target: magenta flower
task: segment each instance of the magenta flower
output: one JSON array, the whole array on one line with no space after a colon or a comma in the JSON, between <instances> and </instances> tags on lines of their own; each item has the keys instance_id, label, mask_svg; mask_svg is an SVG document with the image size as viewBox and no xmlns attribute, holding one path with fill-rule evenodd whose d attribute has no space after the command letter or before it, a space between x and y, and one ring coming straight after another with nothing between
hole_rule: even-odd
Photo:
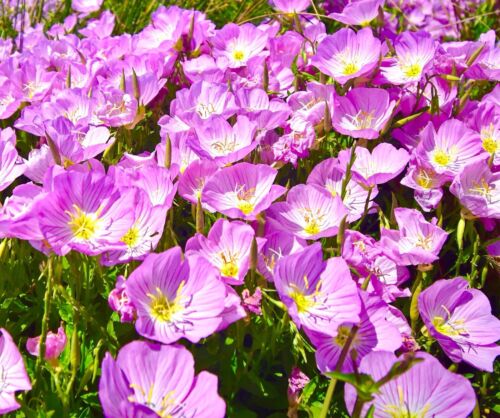
<instances>
[{"instance_id":1,"label":"magenta flower","mask_svg":"<svg viewBox=\"0 0 500 418\"><path fill-rule=\"evenodd\" d=\"M306 241L296 237L297 236L281 231L271 231L264 236L266 240L261 250L258 255L258 270L268 281L273 282L275 269L281 258L288 255L299 251L307 246Z\"/></svg>"},{"instance_id":2,"label":"magenta flower","mask_svg":"<svg viewBox=\"0 0 500 418\"><path fill-rule=\"evenodd\" d=\"M465 165L477 160L484 160L488 158L488 154L484 150L479 136L477 133L466 127L464 123L455 119L449 119L443 123L437 132L430 124L422 133L422 138L416 150L417 157L431 166L436 173L450 176L451 178L460 172Z\"/></svg>"},{"instance_id":3,"label":"magenta flower","mask_svg":"<svg viewBox=\"0 0 500 418\"><path fill-rule=\"evenodd\" d=\"M311 4L311 0L270 0L271 5L277 10L286 13L298 13L303 11L307 9Z\"/></svg>"},{"instance_id":4,"label":"magenta flower","mask_svg":"<svg viewBox=\"0 0 500 418\"><path fill-rule=\"evenodd\" d=\"M370 28L365 28L356 33L351 29L343 28L333 34L327 36L319 43L316 54L312 59L311 63L319 69L323 73L332 77L338 82L342 84L353 78L364 76L368 76L377 65L380 57L381 49L380 41L374 37Z\"/></svg>"},{"instance_id":5,"label":"magenta flower","mask_svg":"<svg viewBox=\"0 0 500 418\"><path fill-rule=\"evenodd\" d=\"M125 417L151 417L166 416L174 418L192 417L197 418L223 418L225 414L225 403L217 393L217 376L204 371L195 376L193 355L185 348L178 345L163 345L140 341L134 341L121 348L116 361L107 352L102 364L102 373L99 385L99 398L106 418Z\"/></svg>"},{"instance_id":6,"label":"magenta flower","mask_svg":"<svg viewBox=\"0 0 500 418\"><path fill-rule=\"evenodd\" d=\"M135 192L128 190L121 191L115 187L110 176L106 176L102 171L102 167L88 172L78 170L83 167L75 166L75 170L67 171L55 176L52 180L52 189L37 207L40 229L51 248L57 255L65 255L72 249L91 255L95 255L107 251L115 249L125 249L125 245L121 240L130 228L133 222L134 213L129 210L133 205Z\"/></svg>"},{"instance_id":7,"label":"magenta flower","mask_svg":"<svg viewBox=\"0 0 500 418\"><path fill-rule=\"evenodd\" d=\"M0 82L2 85L2 91L0 91L0 120L7 119L11 117L18 109L22 102L23 95L19 88L7 77L0 74Z\"/></svg>"},{"instance_id":8,"label":"magenta flower","mask_svg":"<svg viewBox=\"0 0 500 418\"><path fill-rule=\"evenodd\" d=\"M103 2L103 0L72 0L71 6L73 10L86 14L94 12L98 10L101 6Z\"/></svg>"},{"instance_id":9,"label":"magenta flower","mask_svg":"<svg viewBox=\"0 0 500 418\"><path fill-rule=\"evenodd\" d=\"M328 16L346 25L354 25L367 26L374 19L378 16L379 7L384 5L384 0L357 0L349 3L344 7L341 13L332 13Z\"/></svg>"},{"instance_id":10,"label":"magenta flower","mask_svg":"<svg viewBox=\"0 0 500 418\"><path fill-rule=\"evenodd\" d=\"M400 231L392 230L382 229L381 236L381 243L391 255L391 257L400 265L414 265L431 263L439 258L439 253L448 235L443 229L436 225L437 220L434 218L431 223L427 222L421 212L412 209L402 208L395 208L394 213Z\"/></svg>"},{"instance_id":11,"label":"magenta flower","mask_svg":"<svg viewBox=\"0 0 500 418\"><path fill-rule=\"evenodd\" d=\"M266 46L268 39L268 34L264 31L252 24L248 23L240 25L229 23L217 32L216 36L212 39L213 49L213 56L221 62L221 66L226 66L230 68L239 68L246 65L250 59L261 54Z\"/></svg>"},{"instance_id":12,"label":"magenta flower","mask_svg":"<svg viewBox=\"0 0 500 418\"><path fill-rule=\"evenodd\" d=\"M290 107L283 101L276 98L270 99L267 93L263 89L257 88L250 89L248 88L240 88L236 93L236 100L241 109L239 113L245 115L252 121L256 122L258 130L270 130L282 125L291 113Z\"/></svg>"},{"instance_id":13,"label":"magenta flower","mask_svg":"<svg viewBox=\"0 0 500 418\"><path fill-rule=\"evenodd\" d=\"M10 128L7 128L3 130L0 129L0 191L5 189L18 177L24 173L26 167L21 157L20 158L15 146L16 144L16 139L14 130Z\"/></svg>"},{"instance_id":14,"label":"magenta flower","mask_svg":"<svg viewBox=\"0 0 500 418\"><path fill-rule=\"evenodd\" d=\"M344 322L356 323L359 321L360 303L356 285L352 279L348 266L342 258L338 257L323 261L321 246L318 242L303 250L287 256L280 260L275 271L274 282L280 298L287 308L290 316L298 327L302 327L307 331L327 332L332 336L336 335L337 327Z\"/></svg>"},{"instance_id":15,"label":"magenta flower","mask_svg":"<svg viewBox=\"0 0 500 418\"><path fill-rule=\"evenodd\" d=\"M330 193L332 197L341 196L346 164L342 164L335 158L329 158L316 164L309 175L307 180L307 184L315 185L323 188ZM354 180L350 179L346 186L345 195L343 202L348 211L347 222L353 222L360 218L363 214L369 190ZM367 209L372 209L374 206L372 202L378 193L378 189L374 186L371 191L370 202Z\"/></svg>"},{"instance_id":16,"label":"magenta flower","mask_svg":"<svg viewBox=\"0 0 500 418\"><path fill-rule=\"evenodd\" d=\"M45 356L44 356L46 360L53 360L57 358L62 352L66 346L67 341L67 337L64 329L61 325L58 329L57 334L50 331L47 334L45 344ZM28 338L26 345L26 348L29 353L34 356L39 356L40 344L40 336L32 338Z\"/></svg>"},{"instance_id":17,"label":"magenta flower","mask_svg":"<svg viewBox=\"0 0 500 418\"><path fill-rule=\"evenodd\" d=\"M216 163L210 160L196 160L191 163L182 173L179 180L178 187L179 195L188 201L194 204L197 204L198 200L203 199L203 191L207 182L219 169ZM212 211L212 208L207 207L205 203L205 209Z\"/></svg>"},{"instance_id":18,"label":"magenta flower","mask_svg":"<svg viewBox=\"0 0 500 418\"><path fill-rule=\"evenodd\" d=\"M319 369L322 373L335 371L340 355L351 332L353 325L358 325L358 329L352 342L346 358L343 364L341 371L349 373L354 371L354 360L350 353L355 349L356 355L356 366L368 354L373 351L382 351L395 352L402 344L401 334L395 325L388 320L389 314L388 305L376 296L370 296L365 292L360 292L361 300L360 324L350 323L344 323L335 329L328 328L327 334L320 332L308 332L309 337L316 350L316 362Z\"/></svg>"},{"instance_id":19,"label":"magenta flower","mask_svg":"<svg viewBox=\"0 0 500 418\"><path fill-rule=\"evenodd\" d=\"M262 292L260 288L261 287L257 287L252 295L248 289L242 290L243 306L246 311L253 313L257 315L262 315L261 305L262 297Z\"/></svg>"},{"instance_id":20,"label":"magenta flower","mask_svg":"<svg viewBox=\"0 0 500 418\"><path fill-rule=\"evenodd\" d=\"M220 316L222 320L218 327L216 333L225 329L231 324L243 318L247 317L247 312L245 308L242 304L242 299L238 294L231 286L226 284L225 286L226 290L226 297L224 303L224 308Z\"/></svg>"},{"instance_id":21,"label":"magenta flower","mask_svg":"<svg viewBox=\"0 0 500 418\"><path fill-rule=\"evenodd\" d=\"M437 207L443 195L442 187L448 180L448 176L437 174L431 167L427 167L419 163L417 159L413 159L409 164L406 174L401 180L401 184L414 189L414 196L417 203L421 206L424 211L430 211Z\"/></svg>"},{"instance_id":22,"label":"magenta flower","mask_svg":"<svg viewBox=\"0 0 500 418\"><path fill-rule=\"evenodd\" d=\"M226 296L226 291L223 283L219 281L216 270L212 268L208 262L200 257L190 256L184 261L180 247L175 247L167 251L159 254L149 254L139 268L134 271L127 280L125 285L128 297L137 310L136 330L141 335L168 344L176 341L183 337L194 343L216 331L221 321L220 315L224 307L224 300Z\"/></svg>"},{"instance_id":23,"label":"magenta flower","mask_svg":"<svg viewBox=\"0 0 500 418\"><path fill-rule=\"evenodd\" d=\"M226 283L239 285L243 284L244 278L249 268L251 247L255 234L252 228L248 225L238 221L231 222L223 219L219 219L213 225L207 237L197 234L186 242L186 255L190 256L194 254L200 255L219 271L222 278Z\"/></svg>"},{"instance_id":24,"label":"magenta flower","mask_svg":"<svg viewBox=\"0 0 500 418\"><path fill-rule=\"evenodd\" d=\"M295 406L299 404L300 393L310 381L310 378L306 374L301 371L299 367L294 366L291 371L290 376L288 380L288 385L287 394L289 405Z\"/></svg>"},{"instance_id":25,"label":"magenta flower","mask_svg":"<svg viewBox=\"0 0 500 418\"><path fill-rule=\"evenodd\" d=\"M450 192L456 196L460 201L460 203L474 215L478 217L493 218L500 219L500 172L492 172L485 161L477 161L466 166L455 178L450 187Z\"/></svg>"},{"instance_id":26,"label":"magenta flower","mask_svg":"<svg viewBox=\"0 0 500 418\"><path fill-rule=\"evenodd\" d=\"M367 148L361 147L357 147L355 151L356 155L352 169L352 175L355 180L367 187L372 187L378 184L382 184L387 182L398 176L406 166L410 158L408 152L402 148L398 149L387 143L380 143L370 152Z\"/></svg>"},{"instance_id":27,"label":"magenta flower","mask_svg":"<svg viewBox=\"0 0 500 418\"><path fill-rule=\"evenodd\" d=\"M148 254L155 249L162 235L166 218L166 209L160 206L153 207L145 193L137 193L135 204L133 208L134 220L131 226L121 238L120 240L124 245L124 250L115 250L105 253L101 259L102 264L108 266L127 262L131 260L142 260Z\"/></svg>"},{"instance_id":28,"label":"magenta flower","mask_svg":"<svg viewBox=\"0 0 500 418\"><path fill-rule=\"evenodd\" d=\"M0 398L0 414L5 414L20 408L15 398L15 392L23 390L31 390L31 385L30 380L26 371L23 359L17 347L9 333L4 328L0 328L1 335L0 338L0 362L2 373L2 390Z\"/></svg>"},{"instance_id":29,"label":"magenta flower","mask_svg":"<svg viewBox=\"0 0 500 418\"><path fill-rule=\"evenodd\" d=\"M494 165L500 165L500 116L498 112L498 107L489 103L482 103L476 110L469 120L470 120L469 125L475 130L480 133L483 149L492 156Z\"/></svg>"},{"instance_id":30,"label":"magenta flower","mask_svg":"<svg viewBox=\"0 0 500 418\"><path fill-rule=\"evenodd\" d=\"M39 226L36 211L37 206L40 201L44 199L45 195L42 188L32 183L26 183L18 186L13 190L12 195L6 198L3 205L0 209L0 237L8 237L41 242L44 238Z\"/></svg>"},{"instance_id":31,"label":"magenta flower","mask_svg":"<svg viewBox=\"0 0 500 418\"><path fill-rule=\"evenodd\" d=\"M382 75L392 84L405 84L420 81L423 75L432 63L436 48L436 43L429 33L423 32L404 32L397 37L394 46L396 53L396 57L384 60L381 70Z\"/></svg>"},{"instance_id":32,"label":"magenta flower","mask_svg":"<svg viewBox=\"0 0 500 418\"><path fill-rule=\"evenodd\" d=\"M334 111L332 117L332 126L340 133L357 138L375 139L379 137L380 133L388 122L392 114L396 102L390 100L389 94L383 89L359 87L351 90L344 96L337 96L335 100Z\"/></svg>"},{"instance_id":33,"label":"magenta flower","mask_svg":"<svg viewBox=\"0 0 500 418\"><path fill-rule=\"evenodd\" d=\"M176 94L176 99L171 102L171 114L179 117L182 121L190 126L195 127L203 120L209 118L214 115L220 115L226 118L231 116L236 112L237 108L233 94L228 90L227 85L211 83L204 81L194 83L189 89L180 90Z\"/></svg>"},{"instance_id":34,"label":"magenta flower","mask_svg":"<svg viewBox=\"0 0 500 418\"><path fill-rule=\"evenodd\" d=\"M196 127L197 140L193 140L190 145L200 157L213 160L220 165L224 165L235 162L242 159L250 153L258 144L254 139L256 129L256 125L245 116L238 116L237 121L233 127L223 117L212 117L209 122L203 123Z\"/></svg>"},{"instance_id":35,"label":"magenta flower","mask_svg":"<svg viewBox=\"0 0 500 418\"><path fill-rule=\"evenodd\" d=\"M233 166L225 168L213 175L205 185L202 202L215 210L232 218L241 218L247 220L255 220L257 215L268 208L274 200L278 198L285 193L286 189L281 186L273 184L278 171L275 169L263 164L258 165L247 163L240 163Z\"/></svg>"},{"instance_id":36,"label":"magenta flower","mask_svg":"<svg viewBox=\"0 0 500 418\"><path fill-rule=\"evenodd\" d=\"M339 196L333 197L323 190L316 186L310 185L296 185L288 192L286 202L273 203L267 212L270 219L277 229L280 229L293 234L300 238L313 240L336 235L341 221L348 214L347 210Z\"/></svg>"},{"instance_id":37,"label":"magenta flower","mask_svg":"<svg viewBox=\"0 0 500 418\"><path fill-rule=\"evenodd\" d=\"M120 317L120 322L132 322L137 316L135 307L131 302L128 296L126 286L126 282L124 277L120 275L117 278L115 287L108 296L108 303L112 310L118 313Z\"/></svg>"},{"instance_id":38,"label":"magenta flower","mask_svg":"<svg viewBox=\"0 0 500 418\"><path fill-rule=\"evenodd\" d=\"M491 308L488 298L480 291L476 289L470 289L468 283L465 279L459 277L448 280L439 280L423 291L419 296L418 303L421 316L431 336L435 338L451 360L455 362L464 361L481 370L492 372L494 360L500 353L500 347L496 343L500 338L500 320L491 314Z\"/></svg>"},{"instance_id":39,"label":"magenta flower","mask_svg":"<svg viewBox=\"0 0 500 418\"><path fill-rule=\"evenodd\" d=\"M379 392L374 394L374 400L364 405L361 415L365 416L371 405L375 405L374 418L401 417L428 417L451 418L466 418L473 409L476 401L474 391L468 380L462 376L451 372L444 368L436 358L424 352L418 352L415 356L424 360L412 366L408 371L380 387ZM403 360L402 356L398 359L393 353L385 352L372 352L362 359L358 372L369 374L376 381L384 377L389 371L395 362ZM356 399L356 389L348 383L345 387L345 400L348 411L352 413Z\"/></svg>"}]
</instances>

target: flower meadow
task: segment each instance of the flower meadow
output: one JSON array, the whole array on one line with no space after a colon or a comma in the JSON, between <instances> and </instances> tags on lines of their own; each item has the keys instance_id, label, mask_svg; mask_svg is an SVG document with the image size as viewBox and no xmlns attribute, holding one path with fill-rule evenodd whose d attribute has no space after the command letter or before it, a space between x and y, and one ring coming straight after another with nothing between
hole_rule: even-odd
<instances>
[{"instance_id":1,"label":"flower meadow","mask_svg":"<svg viewBox=\"0 0 500 418\"><path fill-rule=\"evenodd\" d=\"M500 416L500 345L500 128L500 48L496 38L499 10L494 1L304 0L243 1L215 7L212 1L164 6L156 2L84 0L4 0L0 15L0 414L22 417L296 418L300 417L483 418Z\"/></svg>"}]
</instances>

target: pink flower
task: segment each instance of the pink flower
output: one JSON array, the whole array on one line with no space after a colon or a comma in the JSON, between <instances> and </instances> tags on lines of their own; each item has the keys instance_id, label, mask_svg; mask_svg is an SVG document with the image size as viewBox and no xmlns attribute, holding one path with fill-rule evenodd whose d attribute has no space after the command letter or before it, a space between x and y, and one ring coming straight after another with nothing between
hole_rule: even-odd
<instances>
[{"instance_id":1,"label":"pink flower","mask_svg":"<svg viewBox=\"0 0 500 418\"><path fill-rule=\"evenodd\" d=\"M225 168L214 174L206 184L203 190L203 198L202 202L211 208L232 218L241 218L247 220L255 220L257 215L268 208L274 200L278 198L285 193L286 189L281 186L272 184L277 174L277 170L266 165L262 164L239 163L233 166Z\"/></svg>"},{"instance_id":2,"label":"pink flower","mask_svg":"<svg viewBox=\"0 0 500 418\"><path fill-rule=\"evenodd\" d=\"M335 130L343 134L358 138L375 139L379 137L380 133L384 128L392 115L395 104L390 98L386 90L374 88L367 88L359 87L351 90L344 96L336 96L334 104L334 109L332 117L332 124Z\"/></svg>"},{"instance_id":3,"label":"pink flower","mask_svg":"<svg viewBox=\"0 0 500 418\"><path fill-rule=\"evenodd\" d=\"M318 46L316 55L311 60L312 64L325 74L330 76L343 85L349 80L357 77L366 76L377 66L380 57L381 49L380 41L374 37L370 28L365 28L356 33L351 29L343 28L332 35L328 35L322 40Z\"/></svg>"},{"instance_id":4,"label":"pink flower","mask_svg":"<svg viewBox=\"0 0 500 418\"><path fill-rule=\"evenodd\" d=\"M249 312L251 312L257 315L262 315L261 304L262 296L262 292L260 288L261 287L257 287L252 295L248 289L244 289L242 293L243 303L243 307Z\"/></svg>"},{"instance_id":5,"label":"pink flower","mask_svg":"<svg viewBox=\"0 0 500 418\"><path fill-rule=\"evenodd\" d=\"M67 337L63 327L61 325L58 329L57 334L50 331L47 334L45 344L45 360L51 360L56 359L62 352L66 346L67 341ZM39 356L40 346L40 336L37 337L29 338L28 339L26 344L26 348L29 353L34 356Z\"/></svg>"}]
</instances>

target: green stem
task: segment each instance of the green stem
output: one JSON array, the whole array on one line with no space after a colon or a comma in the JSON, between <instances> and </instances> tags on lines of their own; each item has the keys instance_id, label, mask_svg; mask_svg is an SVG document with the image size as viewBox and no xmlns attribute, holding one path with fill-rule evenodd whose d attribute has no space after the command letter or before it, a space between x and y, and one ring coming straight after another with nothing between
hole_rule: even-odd
<instances>
[{"instance_id":1,"label":"green stem","mask_svg":"<svg viewBox=\"0 0 500 418\"><path fill-rule=\"evenodd\" d=\"M39 355L36 362L36 380L38 381L41 375L41 369L43 360L44 361L46 349L46 339L48 331L48 324L50 316L51 301L52 295L53 273L53 257L55 256L50 256L47 261L47 277L46 289L44 297L44 313L42 319L41 333L40 338L40 342Z\"/></svg>"},{"instance_id":2,"label":"green stem","mask_svg":"<svg viewBox=\"0 0 500 418\"><path fill-rule=\"evenodd\" d=\"M351 178L351 169L354 163L356 156L355 151L357 142L353 139L353 146L351 147L351 151L350 160L346 168L346 171L344 179L342 183L341 196L342 200L344 199L346 194L347 188L347 186Z\"/></svg>"}]
</instances>

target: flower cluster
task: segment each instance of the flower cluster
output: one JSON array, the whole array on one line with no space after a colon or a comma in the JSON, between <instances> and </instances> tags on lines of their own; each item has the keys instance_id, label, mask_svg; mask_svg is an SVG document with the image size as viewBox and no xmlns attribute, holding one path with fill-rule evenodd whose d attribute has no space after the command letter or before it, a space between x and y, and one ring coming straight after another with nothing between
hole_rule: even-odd
<instances>
[{"instance_id":1,"label":"flower cluster","mask_svg":"<svg viewBox=\"0 0 500 418\"><path fill-rule=\"evenodd\" d=\"M66 292L60 279L63 264L90 263L94 279L101 271L111 272L117 284L105 283L109 305L117 319L143 339L108 347L100 370L99 397L105 417L224 417L227 409L216 373L200 371L190 350L235 327L274 326L310 347L310 358L295 356L296 365L313 361L320 373L347 376L369 374L379 386L365 399L351 379L345 389L345 407L354 417L371 410L375 417L467 417L477 403L471 382L443 366L464 361L474 370L493 372L495 357L500 354L500 321L492 314L490 300L482 290L491 264L499 256L496 240L500 216L500 86L500 53L493 30L463 42L453 2L326 1L321 6L327 20L309 0L272 0L275 13L259 23L230 23L218 28L202 12L161 6L152 13L150 24L135 34L114 34L115 17L109 10L98 13L103 1L72 2L74 13L49 29L28 25L16 38L0 41L0 192L0 237L46 255L49 284L76 304L72 321L71 365L77 374L78 320L93 314L80 306L81 279ZM32 388L21 355L3 328L0 346L0 413L16 410L15 392ZM41 336L28 339L27 350L37 358L36 374L47 359L57 380L60 372L57 359L65 349L67 340L63 325L55 335L43 323ZM300 392L310 379L296 367L289 371L289 417L301 408ZM393 371L410 358L411 367L402 374Z\"/></svg>"}]
</instances>

